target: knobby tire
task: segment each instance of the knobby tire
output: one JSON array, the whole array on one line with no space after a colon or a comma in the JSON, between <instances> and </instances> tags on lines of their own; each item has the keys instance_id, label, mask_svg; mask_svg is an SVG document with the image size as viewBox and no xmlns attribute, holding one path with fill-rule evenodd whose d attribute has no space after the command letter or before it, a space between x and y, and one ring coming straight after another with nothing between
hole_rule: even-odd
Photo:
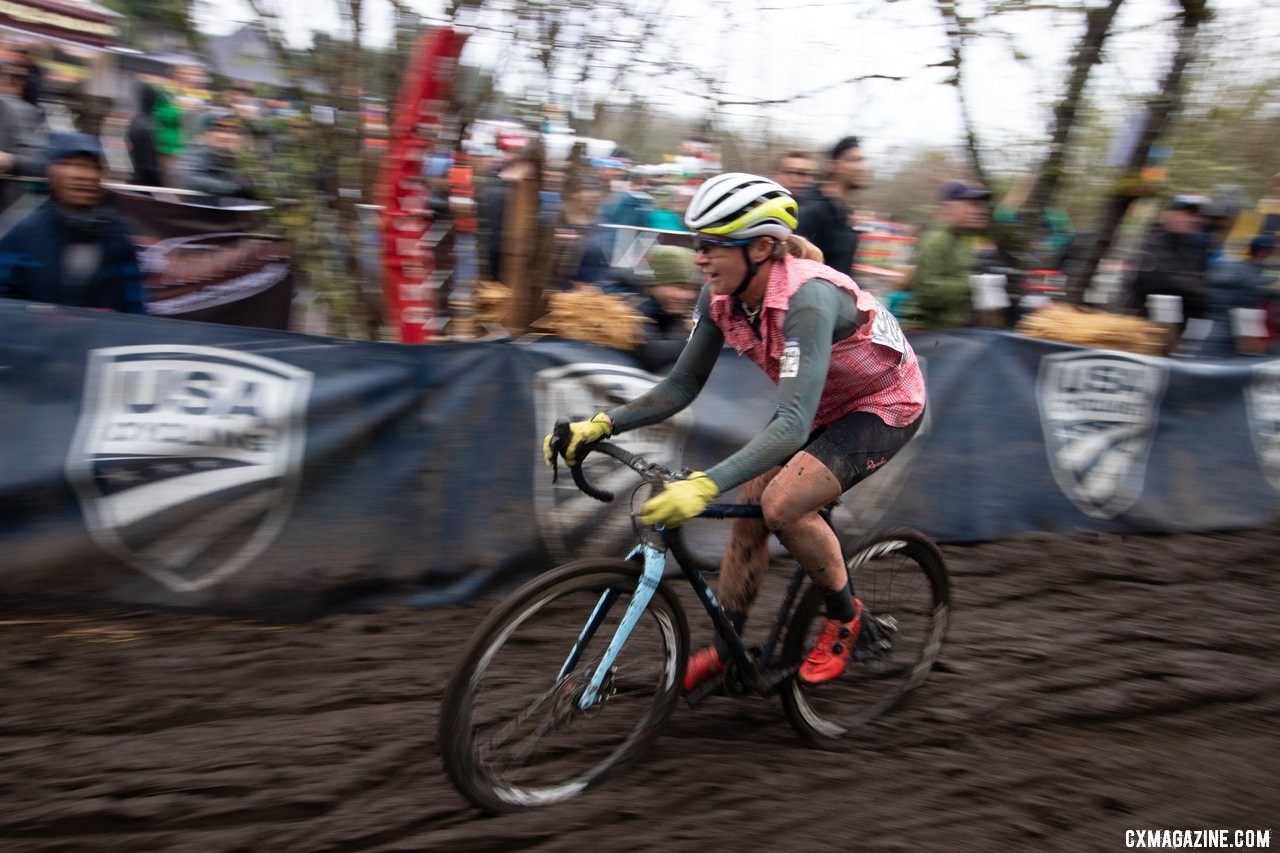
<instances>
[{"instance_id":1,"label":"knobby tire","mask_svg":"<svg viewBox=\"0 0 1280 853\"><path fill-rule=\"evenodd\" d=\"M583 711L576 702L602 655L639 582L642 567L633 561L589 559L572 562L530 581L505 600L484 621L462 653L459 666L447 684L442 701L438 740L447 776L462 795L487 813L503 813L565 801L596 785L650 747L679 696L688 649L688 624L679 602L664 586L657 589L602 687L600 701ZM605 589L618 591L607 617L584 648L576 666L562 678L556 678Z\"/></svg>"},{"instance_id":2,"label":"knobby tire","mask_svg":"<svg viewBox=\"0 0 1280 853\"><path fill-rule=\"evenodd\" d=\"M829 683L811 686L794 677L782 690L782 702L789 721L809 744L826 749L838 748L854 729L892 710L925 681L936 660L946 633L950 614L950 586L942 554L929 537L906 527L875 531L846 550L851 582L865 609L863 620L871 619L881 642L872 645L869 627L864 627L844 673ZM783 649L783 665L796 666L806 657L826 615L821 590L809 583L789 625Z\"/></svg>"}]
</instances>

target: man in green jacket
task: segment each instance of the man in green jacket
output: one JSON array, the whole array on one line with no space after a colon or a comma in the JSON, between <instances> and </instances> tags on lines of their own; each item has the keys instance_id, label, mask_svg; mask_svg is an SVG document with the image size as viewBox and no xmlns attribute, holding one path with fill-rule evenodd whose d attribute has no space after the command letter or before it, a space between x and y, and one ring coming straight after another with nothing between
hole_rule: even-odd
<instances>
[{"instance_id":1,"label":"man in green jacket","mask_svg":"<svg viewBox=\"0 0 1280 853\"><path fill-rule=\"evenodd\" d=\"M156 95L151 115L155 125L155 137L156 151L159 156L162 178L166 186L175 187L180 186L181 175L177 172L177 158L181 153L184 146L181 111L174 101L172 93L162 85L153 85Z\"/></svg>"},{"instance_id":2,"label":"man in green jacket","mask_svg":"<svg viewBox=\"0 0 1280 853\"><path fill-rule=\"evenodd\" d=\"M973 270L977 236L988 226L990 190L953 180L945 185L941 193L937 224L926 229L917 242L915 270L905 290L911 293L912 326L928 329L944 329L970 325L972 308L970 277Z\"/></svg>"}]
</instances>

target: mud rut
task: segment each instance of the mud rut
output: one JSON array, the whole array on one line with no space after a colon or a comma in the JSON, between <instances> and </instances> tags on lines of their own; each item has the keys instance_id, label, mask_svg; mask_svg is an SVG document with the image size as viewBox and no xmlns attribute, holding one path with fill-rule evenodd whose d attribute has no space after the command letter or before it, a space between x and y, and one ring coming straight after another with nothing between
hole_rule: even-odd
<instances>
[{"instance_id":1,"label":"mud rut","mask_svg":"<svg viewBox=\"0 0 1280 853\"><path fill-rule=\"evenodd\" d=\"M1280 828L1280 529L1223 534L1150 537L1041 536L946 550L953 578L955 614L941 669L911 704L867 731L845 755L811 751L800 745L775 701L711 699L694 711L681 706L647 762L566 808L484 819L460 800L442 776L434 738L439 693L455 651L479 619L480 607L336 616L305 624L272 625L177 614L69 611L6 605L0 615L0 850L249 850L254 851L661 849L896 850L1116 850L1124 847L1124 830L1142 828ZM704 617L690 611L696 641L705 637Z\"/></svg>"}]
</instances>

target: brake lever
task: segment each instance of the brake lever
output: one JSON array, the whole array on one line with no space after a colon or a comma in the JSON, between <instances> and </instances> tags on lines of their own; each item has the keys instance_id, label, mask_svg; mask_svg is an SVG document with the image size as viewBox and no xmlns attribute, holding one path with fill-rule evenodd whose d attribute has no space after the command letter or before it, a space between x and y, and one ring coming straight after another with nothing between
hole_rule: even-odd
<instances>
[{"instance_id":1,"label":"brake lever","mask_svg":"<svg viewBox=\"0 0 1280 853\"><path fill-rule=\"evenodd\" d=\"M559 468L559 460L571 437L570 422L568 418L561 418L556 421L553 428L550 446L551 451L552 483L558 482Z\"/></svg>"}]
</instances>

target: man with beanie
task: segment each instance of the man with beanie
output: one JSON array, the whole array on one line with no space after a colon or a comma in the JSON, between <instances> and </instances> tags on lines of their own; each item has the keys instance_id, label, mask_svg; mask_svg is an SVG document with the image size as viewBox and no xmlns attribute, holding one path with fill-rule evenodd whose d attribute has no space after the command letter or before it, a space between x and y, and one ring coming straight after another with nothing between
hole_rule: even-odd
<instances>
[{"instance_id":1,"label":"man with beanie","mask_svg":"<svg viewBox=\"0 0 1280 853\"><path fill-rule=\"evenodd\" d=\"M807 239L823 252L823 263L850 277L860 237L854 226L854 214L851 202L853 194L868 185L867 167L858 137L848 136L836 143L831 152L825 179L810 186L797 200L799 204L799 219L795 233Z\"/></svg>"},{"instance_id":2,"label":"man with beanie","mask_svg":"<svg viewBox=\"0 0 1280 853\"><path fill-rule=\"evenodd\" d=\"M650 321L645 328L645 341L636 353L637 358L646 370L655 371L663 369L674 363L685 345L689 332L691 311L702 287L703 276L694 264L694 251L676 246L656 246L645 257L653 277L645 282L645 299L637 308Z\"/></svg>"},{"instance_id":3,"label":"man with beanie","mask_svg":"<svg viewBox=\"0 0 1280 853\"><path fill-rule=\"evenodd\" d=\"M42 302L145 314L144 280L135 247L129 239L123 217L103 199L103 155L97 139L82 133L64 133L51 136L47 174L50 198L0 238L0 296Z\"/></svg>"}]
</instances>

